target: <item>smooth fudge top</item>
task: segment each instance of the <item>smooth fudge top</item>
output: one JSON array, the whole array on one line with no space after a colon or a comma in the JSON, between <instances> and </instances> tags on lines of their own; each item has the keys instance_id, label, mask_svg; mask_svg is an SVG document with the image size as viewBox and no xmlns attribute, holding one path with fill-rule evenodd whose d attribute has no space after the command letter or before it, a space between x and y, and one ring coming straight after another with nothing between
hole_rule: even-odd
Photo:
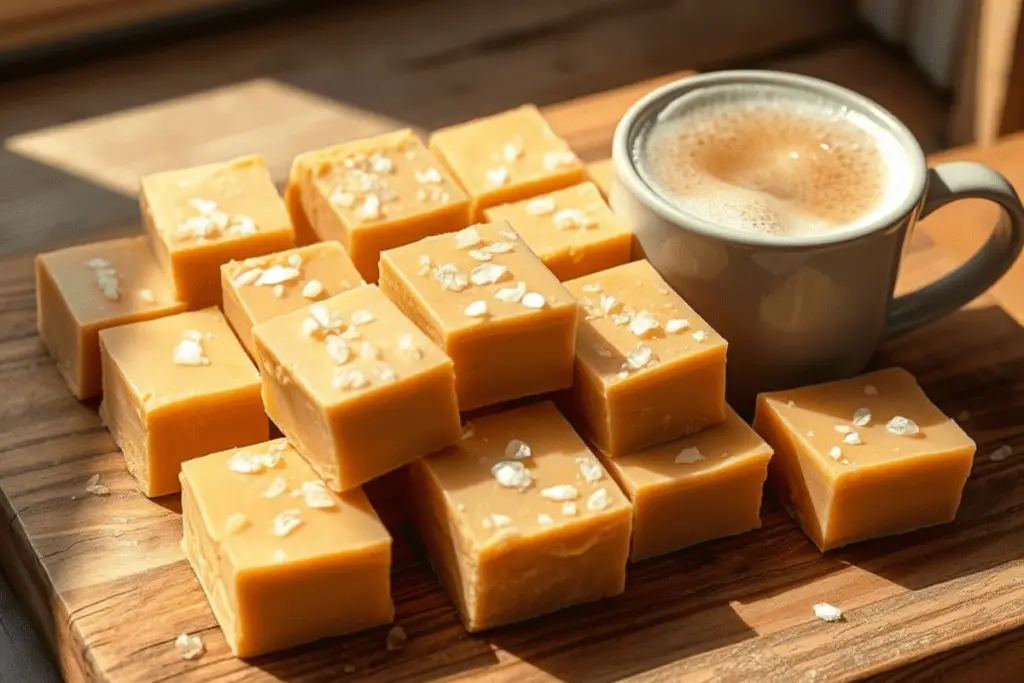
<instances>
[{"instance_id":1,"label":"smooth fudge top","mask_svg":"<svg viewBox=\"0 0 1024 683\"><path fill-rule=\"evenodd\" d=\"M850 379L761 395L758 400L758 410L770 409L782 420L794 440L807 444L832 471L844 471L851 467L881 465L889 461L912 458L916 456L973 446L973 442L955 421L945 415L929 400L912 375L901 368L888 368Z\"/></svg>"},{"instance_id":2,"label":"smooth fudge top","mask_svg":"<svg viewBox=\"0 0 1024 683\"><path fill-rule=\"evenodd\" d=\"M578 520L618 510L630 504L608 473L551 402L543 402L476 419L466 424L462 440L455 446L428 457L424 462L444 492L449 505L468 521L468 530L477 545L483 546L510 536L539 534Z\"/></svg>"},{"instance_id":3,"label":"smooth fudge top","mask_svg":"<svg viewBox=\"0 0 1024 683\"><path fill-rule=\"evenodd\" d=\"M699 362L703 356L717 357L727 345L726 340L714 330L678 295L669 286L646 260L639 260L564 283L569 291L578 298L587 322L580 325L577 340L577 357L597 372L608 382L614 382L656 369L659 365L683 359Z\"/></svg>"},{"instance_id":4,"label":"smooth fudge top","mask_svg":"<svg viewBox=\"0 0 1024 683\"><path fill-rule=\"evenodd\" d=\"M490 219L504 218L510 222L524 241L543 258L549 258L564 254L572 256L573 252L595 241L622 235L632 235L619 218L613 214L593 183L586 182L525 200L486 209L486 216Z\"/></svg>"},{"instance_id":5,"label":"smooth fudge top","mask_svg":"<svg viewBox=\"0 0 1024 683\"><path fill-rule=\"evenodd\" d=\"M259 233L293 232L283 200L279 195L261 156L253 155L224 162L153 174L142 178L141 185L146 208L157 232L172 250L188 250L208 242L241 239Z\"/></svg>"},{"instance_id":6,"label":"smooth fudge top","mask_svg":"<svg viewBox=\"0 0 1024 683\"><path fill-rule=\"evenodd\" d=\"M316 558L344 552L357 552L362 549L390 542L390 537L360 488L341 495L329 490L284 438L247 447L220 452L183 463L181 477L188 482L209 533L216 540L221 551L231 557L236 568L248 569Z\"/></svg>"},{"instance_id":7,"label":"smooth fudge top","mask_svg":"<svg viewBox=\"0 0 1024 683\"><path fill-rule=\"evenodd\" d=\"M176 301L171 287L150 250L147 236L136 236L72 247L38 256L69 307L71 313L80 325L89 325L130 314L154 310L183 309L184 305Z\"/></svg>"},{"instance_id":8,"label":"smooth fudge top","mask_svg":"<svg viewBox=\"0 0 1024 683\"><path fill-rule=\"evenodd\" d=\"M582 168L582 164L565 141L554 132L535 105L525 105L514 109L435 131L430 137L430 146L441 153L469 192L476 196L509 185L536 181L544 177Z\"/></svg>"},{"instance_id":9,"label":"smooth fudge top","mask_svg":"<svg viewBox=\"0 0 1024 683\"><path fill-rule=\"evenodd\" d=\"M508 321L543 315L546 309L576 307L575 299L504 220L491 223L474 225L457 232L429 237L412 244L385 251L382 256L415 291L436 323L448 333L471 329L483 322Z\"/></svg>"},{"instance_id":10,"label":"smooth fudge top","mask_svg":"<svg viewBox=\"0 0 1024 683\"><path fill-rule=\"evenodd\" d=\"M325 405L356 399L367 390L383 388L424 371L453 362L385 297L375 285L365 285L255 326L252 330L260 352L268 351L274 366L286 365L295 381L301 383L308 392Z\"/></svg>"},{"instance_id":11,"label":"smooth fudge top","mask_svg":"<svg viewBox=\"0 0 1024 683\"><path fill-rule=\"evenodd\" d=\"M690 478L697 479L733 464L739 459L749 456L771 456L772 448L731 408L727 408L725 421L693 434L635 452L608 459L612 467L617 469L632 488L662 484Z\"/></svg>"},{"instance_id":12,"label":"smooth fudge top","mask_svg":"<svg viewBox=\"0 0 1024 683\"><path fill-rule=\"evenodd\" d=\"M107 329L100 332L101 345L149 411L169 403L260 385L259 374L233 333L219 309L213 307Z\"/></svg>"},{"instance_id":13,"label":"smooth fudge top","mask_svg":"<svg viewBox=\"0 0 1024 683\"><path fill-rule=\"evenodd\" d=\"M441 206L468 201L466 194L409 128L386 134L341 144L321 152L305 161L307 172L318 190L347 224L354 227L389 222L432 211Z\"/></svg>"},{"instance_id":14,"label":"smooth fudge top","mask_svg":"<svg viewBox=\"0 0 1024 683\"><path fill-rule=\"evenodd\" d=\"M224 276L231 282L255 324L264 321L361 285L362 280L351 260L338 242L322 242L272 254L228 263L221 266Z\"/></svg>"}]
</instances>

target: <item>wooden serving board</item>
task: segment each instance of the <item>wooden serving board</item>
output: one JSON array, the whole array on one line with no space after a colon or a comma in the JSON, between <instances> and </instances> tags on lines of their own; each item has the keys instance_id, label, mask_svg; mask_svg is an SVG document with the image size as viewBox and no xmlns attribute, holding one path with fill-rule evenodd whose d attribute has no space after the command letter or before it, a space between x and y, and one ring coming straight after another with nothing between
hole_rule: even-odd
<instances>
[{"instance_id":1,"label":"wooden serving board","mask_svg":"<svg viewBox=\"0 0 1024 683\"><path fill-rule=\"evenodd\" d=\"M957 523L821 555L769 496L761 530L630 566L627 591L619 597L483 634L467 635L434 577L408 524L397 524L393 583L398 622L410 637L405 650L386 650L384 628L243 662L232 657L179 545L180 521L177 496L152 502L139 494L92 403L80 404L69 393L36 335L32 254L0 258L0 542L0 561L69 679L125 682L186 681L478 681L599 683L603 681L844 681L875 675L887 680L1019 680L1024 611L1024 454L997 462L987 457L998 445L1024 446L1024 331L992 297L984 297L946 319L887 344L877 355L875 366L901 365L914 372L937 405L960 420L980 446ZM612 129L626 107L654 84L648 83L548 109L552 122L586 159L606 155ZM915 236L899 284L913 289L951 268L952 260L924 234ZM171 643L183 631L202 635L208 652L198 661L183 661ZM844 608L846 621L828 624L814 619L810 606L824 600ZM85 492L86 482L96 472L113 492L102 499Z\"/></svg>"}]
</instances>

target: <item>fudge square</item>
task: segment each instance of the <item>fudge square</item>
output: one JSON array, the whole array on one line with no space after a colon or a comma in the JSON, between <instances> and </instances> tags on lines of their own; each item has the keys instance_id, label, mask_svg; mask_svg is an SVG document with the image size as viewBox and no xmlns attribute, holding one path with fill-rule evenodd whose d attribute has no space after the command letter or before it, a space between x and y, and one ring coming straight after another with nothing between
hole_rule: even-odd
<instances>
[{"instance_id":1,"label":"fudge square","mask_svg":"<svg viewBox=\"0 0 1024 683\"><path fill-rule=\"evenodd\" d=\"M483 417L468 423L465 436L457 445L412 464L410 471L417 521L436 572L471 633L622 593L624 588L631 524L630 504L596 458L549 401Z\"/></svg>"},{"instance_id":2,"label":"fudge square","mask_svg":"<svg viewBox=\"0 0 1024 683\"><path fill-rule=\"evenodd\" d=\"M822 552L860 540L897 534L954 520L962 491L972 466L975 444L958 425L930 402L911 374L900 368L889 368L851 379L758 396L754 427L775 449L768 480L804 531Z\"/></svg>"},{"instance_id":3,"label":"fudge square","mask_svg":"<svg viewBox=\"0 0 1024 683\"><path fill-rule=\"evenodd\" d=\"M454 360L459 407L463 411L526 396L567 388L571 382L578 307L572 296L504 220L470 227L453 234L437 236L382 253L380 289Z\"/></svg>"},{"instance_id":4,"label":"fudge square","mask_svg":"<svg viewBox=\"0 0 1024 683\"><path fill-rule=\"evenodd\" d=\"M322 242L265 256L230 262L221 266L224 313L239 339L250 355L254 355L251 337L251 326L309 305L361 285L362 280L351 260L338 242Z\"/></svg>"},{"instance_id":5,"label":"fudge square","mask_svg":"<svg viewBox=\"0 0 1024 683\"><path fill-rule=\"evenodd\" d=\"M293 230L283 203L260 156L248 156L231 161L154 174L142 178L140 200L143 222L152 240L158 261L172 280L177 297L193 309L219 304L221 300L220 266L227 262L279 251L294 246Z\"/></svg>"},{"instance_id":6,"label":"fudge square","mask_svg":"<svg viewBox=\"0 0 1024 683\"><path fill-rule=\"evenodd\" d=\"M263 397L267 413L293 445L332 489L344 492L458 440L461 431L452 361L391 303L376 286L366 285L253 327L253 338L263 382Z\"/></svg>"},{"instance_id":7,"label":"fudge square","mask_svg":"<svg viewBox=\"0 0 1024 683\"><path fill-rule=\"evenodd\" d=\"M565 189L514 203L501 205L485 210L487 220L505 219L514 226L523 241L536 253L559 280L566 281L626 263L630 260L633 235L611 211L593 183L586 182Z\"/></svg>"},{"instance_id":8,"label":"fudge square","mask_svg":"<svg viewBox=\"0 0 1024 683\"><path fill-rule=\"evenodd\" d=\"M575 378L573 386L559 397L560 405L577 427L603 451L614 457L690 434L726 419L725 386L726 341L690 308L665 282L648 262L643 259L571 281L565 285L580 302L586 318L580 325L576 346Z\"/></svg>"},{"instance_id":9,"label":"fudge square","mask_svg":"<svg viewBox=\"0 0 1024 683\"><path fill-rule=\"evenodd\" d=\"M584 167L563 139L554 133L540 111L533 105L525 105L515 109L435 131L429 138L429 147L448 167L471 196L470 216L474 220L482 220L484 208L515 201L576 184L585 180Z\"/></svg>"},{"instance_id":10,"label":"fudge square","mask_svg":"<svg viewBox=\"0 0 1024 683\"><path fill-rule=\"evenodd\" d=\"M42 341L56 361L57 366L73 395L80 400L98 396L101 390L99 330L123 324L151 319L185 311L185 305L175 299L173 291L152 254L146 236L137 236L73 247L37 256L35 264L37 302L37 327Z\"/></svg>"},{"instance_id":11,"label":"fudge square","mask_svg":"<svg viewBox=\"0 0 1024 683\"><path fill-rule=\"evenodd\" d=\"M602 457L602 462L633 504L633 531L630 559L636 561L660 555L709 540L738 534L761 526L760 512L763 488L773 450L727 405L725 421L695 434L637 452L613 458Z\"/></svg>"},{"instance_id":12,"label":"fudge square","mask_svg":"<svg viewBox=\"0 0 1024 683\"><path fill-rule=\"evenodd\" d=\"M260 397L260 378L253 364L240 345L220 311L213 307L100 331L100 341L104 396L98 413L124 454L128 469L139 482L145 496L155 497L179 491L179 467L184 461L224 449L267 441L270 427Z\"/></svg>"},{"instance_id":13,"label":"fudge square","mask_svg":"<svg viewBox=\"0 0 1024 683\"><path fill-rule=\"evenodd\" d=\"M426 236L449 232L465 227L469 222L469 201L465 193L434 156L408 128L392 133L342 144L309 157L302 170L302 201L308 220L320 239L341 241L364 279L376 283L379 255L382 250L414 242Z\"/></svg>"},{"instance_id":14,"label":"fudge square","mask_svg":"<svg viewBox=\"0 0 1024 683\"><path fill-rule=\"evenodd\" d=\"M245 448L220 452L184 463L181 474L182 494L183 547L235 656L250 657L391 622L394 612L390 591L391 538L360 488L341 495L331 492L283 438Z\"/></svg>"}]
</instances>

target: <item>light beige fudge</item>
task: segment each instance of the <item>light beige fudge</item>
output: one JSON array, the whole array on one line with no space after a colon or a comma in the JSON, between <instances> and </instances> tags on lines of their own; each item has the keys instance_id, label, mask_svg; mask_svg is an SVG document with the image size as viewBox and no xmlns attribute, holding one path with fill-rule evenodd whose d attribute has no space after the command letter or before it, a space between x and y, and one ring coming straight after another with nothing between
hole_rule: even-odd
<instances>
[{"instance_id":1,"label":"light beige fudge","mask_svg":"<svg viewBox=\"0 0 1024 683\"><path fill-rule=\"evenodd\" d=\"M98 413L123 452L128 470L138 481L145 496L154 497L179 492L179 468L184 461L232 447L249 445L267 440L270 427L260 398L260 377L219 310L210 308L107 329L100 331L103 397Z\"/></svg>"},{"instance_id":2,"label":"light beige fudge","mask_svg":"<svg viewBox=\"0 0 1024 683\"><path fill-rule=\"evenodd\" d=\"M310 225L320 239L341 241L366 282L376 282L378 278L378 262L381 251L413 242L427 236L461 229L469 223L469 201L465 193L440 162L408 128L383 135L349 142L306 156L300 164L302 205Z\"/></svg>"},{"instance_id":3,"label":"light beige fudge","mask_svg":"<svg viewBox=\"0 0 1024 683\"><path fill-rule=\"evenodd\" d=\"M56 361L59 370L73 395L80 400L98 396L101 391L99 331L110 327L179 313L185 310L185 304L176 300L169 282L162 273L145 236L136 236L72 247L37 256L35 265L37 313L37 327L42 341Z\"/></svg>"},{"instance_id":4,"label":"light beige fudge","mask_svg":"<svg viewBox=\"0 0 1024 683\"><path fill-rule=\"evenodd\" d=\"M504 220L470 227L457 233L437 236L382 253L380 289L413 321L452 358L454 363L459 406L462 411L565 388L572 382L572 368L577 321L577 305L572 296Z\"/></svg>"},{"instance_id":5,"label":"light beige fudge","mask_svg":"<svg viewBox=\"0 0 1024 683\"><path fill-rule=\"evenodd\" d=\"M754 427L775 449L769 481L805 532L822 551L866 539L902 533L954 520L971 467L976 445L953 420L947 417L930 401L911 374L900 368L891 368L845 380L759 395Z\"/></svg>"},{"instance_id":6,"label":"light beige fudge","mask_svg":"<svg viewBox=\"0 0 1024 683\"><path fill-rule=\"evenodd\" d=\"M483 210L494 205L512 202L572 185L586 180L583 165L564 140L555 133L535 105L525 105L520 107L435 131L429 138L430 150L446 164L471 197L470 216L472 220L484 220Z\"/></svg>"},{"instance_id":7,"label":"light beige fudge","mask_svg":"<svg viewBox=\"0 0 1024 683\"><path fill-rule=\"evenodd\" d=\"M263 384L263 397L267 413L282 432L333 490L346 491L457 441L461 432L452 361L381 293L376 286L365 285L253 327L252 333Z\"/></svg>"},{"instance_id":8,"label":"light beige fudge","mask_svg":"<svg viewBox=\"0 0 1024 683\"><path fill-rule=\"evenodd\" d=\"M360 488L342 495L331 492L284 439L216 453L184 463L181 474L183 547L234 655L247 658L391 622L395 613L390 593L391 538Z\"/></svg>"},{"instance_id":9,"label":"light beige fudge","mask_svg":"<svg viewBox=\"0 0 1024 683\"><path fill-rule=\"evenodd\" d=\"M505 219L513 226L522 239L543 261L559 280L566 281L626 263L630 261L633 236L620 219L612 213L593 183L585 182L571 187L517 202L492 207L484 212L489 221Z\"/></svg>"},{"instance_id":10,"label":"light beige fudge","mask_svg":"<svg viewBox=\"0 0 1024 683\"><path fill-rule=\"evenodd\" d=\"M294 233L286 210L261 156L248 156L229 161L145 176L141 179L140 206L144 226L151 239L158 262L171 279L177 297L193 310L221 303L220 266L227 262L276 252L294 246Z\"/></svg>"},{"instance_id":11,"label":"light beige fudge","mask_svg":"<svg viewBox=\"0 0 1024 683\"><path fill-rule=\"evenodd\" d=\"M223 292L223 310L229 322L248 353L254 355L251 337L251 326L309 305L361 285L363 281L351 260L337 241L317 243L265 256L230 262L220 267Z\"/></svg>"},{"instance_id":12,"label":"light beige fudge","mask_svg":"<svg viewBox=\"0 0 1024 683\"><path fill-rule=\"evenodd\" d=\"M459 444L411 465L412 498L420 527L434 568L470 632L480 631L618 594L624 590L631 521L631 505L596 458L549 401L473 420Z\"/></svg>"},{"instance_id":13,"label":"light beige fudge","mask_svg":"<svg viewBox=\"0 0 1024 683\"><path fill-rule=\"evenodd\" d=\"M641 260L567 282L566 287L579 299L585 318L580 324L576 346L575 380L571 388L559 396L560 406L578 428L610 456L618 456L696 432L726 419L725 372L727 344L661 277L647 261Z\"/></svg>"},{"instance_id":14,"label":"light beige fudge","mask_svg":"<svg viewBox=\"0 0 1024 683\"><path fill-rule=\"evenodd\" d=\"M602 462L633 504L633 529L630 561L637 561L671 552L703 542L760 528L762 493L773 450L729 407L725 421L694 434L636 452L611 458L602 455Z\"/></svg>"}]
</instances>

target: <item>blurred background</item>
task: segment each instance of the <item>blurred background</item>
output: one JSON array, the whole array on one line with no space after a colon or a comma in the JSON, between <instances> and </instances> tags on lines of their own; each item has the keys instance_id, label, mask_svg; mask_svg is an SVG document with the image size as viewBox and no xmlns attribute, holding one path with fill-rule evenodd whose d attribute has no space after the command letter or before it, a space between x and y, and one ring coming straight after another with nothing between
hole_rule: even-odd
<instances>
[{"instance_id":1,"label":"blurred background","mask_svg":"<svg viewBox=\"0 0 1024 683\"><path fill-rule=\"evenodd\" d=\"M987 144L999 136L1024 129L1024 46L1020 0L521 0L506 2L463 0L378 0L367 2L284 0L1 0L0 19L0 254L36 249L70 238L86 237L137 223L136 189L139 175L261 151L278 181L283 183L293 156L303 151L406 124L423 131L528 102L545 105L687 70L773 68L817 76L845 85L879 101L906 122L928 152L971 143ZM41 683L58 679L4 580L0 576L0 682ZM579 151L588 161L607 156L607 131L600 130L592 147Z\"/></svg>"}]
</instances>

